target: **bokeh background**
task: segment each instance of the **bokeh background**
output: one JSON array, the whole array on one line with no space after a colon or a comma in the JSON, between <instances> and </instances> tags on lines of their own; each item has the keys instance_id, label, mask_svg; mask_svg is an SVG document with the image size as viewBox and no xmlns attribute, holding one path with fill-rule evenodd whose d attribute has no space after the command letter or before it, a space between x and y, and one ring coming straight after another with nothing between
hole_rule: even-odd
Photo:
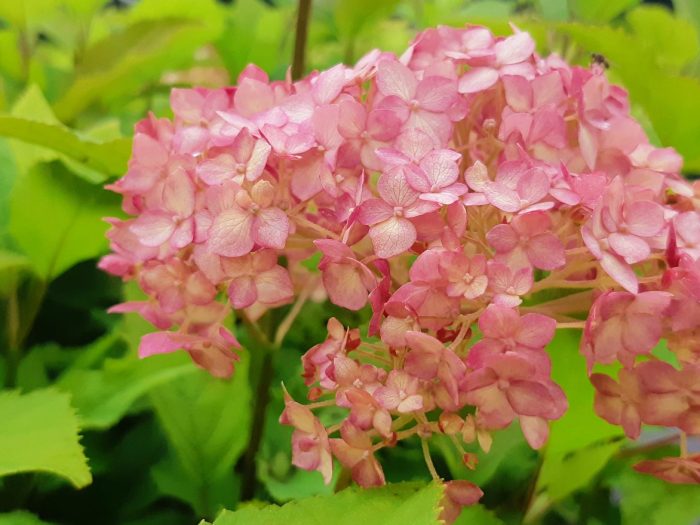
<instances>
[{"instance_id":1,"label":"bokeh background","mask_svg":"<svg viewBox=\"0 0 700 525\"><path fill-rule=\"evenodd\" d=\"M97 259L107 251L104 216L120 216L118 198L102 188L126 170L133 124L150 112L169 117L168 92L174 86L218 87L233 84L245 64L256 63L274 78L284 78L293 56L297 3L291 0L0 0L0 388L0 525L44 524L193 525L239 503L241 478L260 366L253 350L231 382L216 380L193 367L185 354L136 359L138 338L149 329L143 321L105 314L106 307L134 296L135 291L96 269ZM629 89L635 117L640 120L654 144L675 147L684 157L686 176L700 174L700 1L646 2L634 0L313 0L306 50L306 70L326 68L338 62L351 63L374 47L401 53L418 30L439 24L485 24L498 34L510 33L509 22L532 32L542 53L556 52L573 63L588 64L594 52L608 60L610 78ZM630 463L671 450L676 437L649 429L635 445L592 414L592 391L573 337L557 336L553 378L564 387L573 409L552 430L552 441L540 455L527 447L517 427L498 434L490 455L481 455L478 471L469 473L447 447L435 446L439 469L444 475L471 479L485 488L484 504L461 517L462 523L631 524L688 525L700 523L700 494L696 488L670 485L631 471ZM273 390L260 450L254 459L257 470L256 500L282 503L293 498L332 493L316 473L300 472L290 466L289 430L276 424L282 405L281 392ZM299 355L324 337L324 318L337 313L327 305L309 303L275 363L273 385L281 382L302 398ZM396 447L383 460L389 481L427 477L418 447Z\"/></svg>"}]
</instances>

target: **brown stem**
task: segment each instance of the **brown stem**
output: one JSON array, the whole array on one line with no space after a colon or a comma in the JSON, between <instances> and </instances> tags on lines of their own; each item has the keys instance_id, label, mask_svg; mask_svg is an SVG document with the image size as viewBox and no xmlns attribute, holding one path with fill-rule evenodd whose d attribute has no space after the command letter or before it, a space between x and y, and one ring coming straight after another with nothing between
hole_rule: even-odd
<instances>
[{"instance_id":1,"label":"brown stem","mask_svg":"<svg viewBox=\"0 0 700 525\"><path fill-rule=\"evenodd\" d=\"M292 78L295 80L299 79L304 74L305 68L305 57L306 45L311 8L311 0L299 0L297 15L295 40L293 61L292 68Z\"/></svg>"}]
</instances>

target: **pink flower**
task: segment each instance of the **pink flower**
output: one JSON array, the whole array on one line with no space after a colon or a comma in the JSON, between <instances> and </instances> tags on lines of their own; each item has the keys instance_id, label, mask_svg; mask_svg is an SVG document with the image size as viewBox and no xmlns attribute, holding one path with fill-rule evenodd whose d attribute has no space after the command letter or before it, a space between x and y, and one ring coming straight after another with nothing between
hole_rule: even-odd
<instances>
[{"instance_id":1,"label":"pink flower","mask_svg":"<svg viewBox=\"0 0 700 525\"><path fill-rule=\"evenodd\" d=\"M415 73L399 62L394 60L384 60L378 63L376 81L378 90L384 98L379 103L381 108L393 110L405 122L404 127L417 129L433 137L440 143L445 143L451 132L451 122L446 112L453 104L457 97L457 86L455 80L439 76L428 76L419 81L416 77Z\"/></svg>"},{"instance_id":2,"label":"pink flower","mask_svg":"<svg viewBox=\"0 0 700 525\"><path fill-rule=\"evenodd\" d=\"M486 274L486 258L479 253L470 259L463 253L447 252L442 255L439 262L439 266L440 272L449 283L446 289L447 295L451 297L463 297L466 299L475 299L483 295L486 290L488 283L488 278Z\"/></svg>"},{"instance_id":3,"label":"pink flower","mask_svg":"<svg viewBox=\"0 0 700 525\"><path fill-rule=\"evenodd\" d=\"M367 433L360 430L346 421L341 428L341 439L331 439L330 442L334 456L346 467L351 470L352 479L362 487L380 486L385 484L384 473L372 450L372 442Z\"/></svg>"},{"instance_id":4,"label":"pink flower","mask_svg":"<svg viewBox=\"0 0 700 525\"><path fill-rule=\"evenodd\" d=\"M207 184L214 185L229 181L234 181L241 185L244 180L255 181L262 175L271 151L270 145L264 140L253 137L247 128L243 128L236 136L231 146L217 155L202 161L196 168L197 176Z\"/></svg>"},{"instance_id":5,"label":"pink flower","mask_svg":"<svg viewBox=\"0 0 700 525\"><path fill-rule=\"evenodd\" d=\"M474 505L480 500L483 495L483 491L476 485L466 480L454 480L445 483L445 495L443 498L443 510L439 518L448 524L453 523L459 516L463 507Z\"/></svg>"},{"instance_id":6,"label":"pink flower","mask_svg":"<svg viewBox=\"0 0 700 525\"><path fill-rule=\"evenodd\" d=\"M273 205L275 190L272 184L265 180L260 180L251 187L250 192L243 189L237 191L226 188L221 189L221 196L217 207L212 210L214 214L207 232L207 245L210 250L219 255L230 257L242 256L250 252L256 245L266 248L283 248L290 230L288 217L283 211ZM235 195L231 201L230 197L231 193Z\"/></svg>"},{"instance_id":7,"label":"pink flower","mask_svg":"<svg viewBox=\"0 0 700 525\"><path fill-rule=\"evenodd\" d=\"M518 269L514 269L503 263L493 260L488 262L487 267L487 271L489 290L494 293L494 303L504 306L514 307L522 303L521 297L529 292L533 284L533 275L532 268L528 266Z\"/></svg>"},{"instance_id":8,"label":"pink flower","mask_svg":"<svg viewBox=\"0 0 700 525\"><path fill-rule=\"evenodd\" d=\"M277 254L272 250L266 249L237 258L222 260L222 268L227 277L231 279L228 289L229 298L233 307L237 309L247 308L257 303L269 307L279 306L289 302L293 297L293 286L287 270L277 264Z\"/></svg>"},{"instance_id":9,"label":"pink flower","mask_svg":"<svg viewBox=\"0 0 700 525\"><path fill-rule=\"evenodd\" d=\"M594 407L597 414L610 423L622 426L627 436L635 440L640 435L641 421L640 408L643 402L643 395L638 377L634 370L621 369L619 375L619 384L605 374L593 374L590 378L592 383L596 390Z\"/></svg>"},{"instance_id":10,"label":"pink flower","mask_svg":"<svg viewBox=\"0 0 700 525\"><path fill-rule=\"evenodd\" d=\"M695 454L685 457L670 457L657 460L646 460L634 465L634 469L642 473L649 474L665 481L678 484L700 484L700 454Z\"/></svg>"},{"instance_id":11,"label":"pink flower","mask_svg":"<svg viewBox=\"0 0 700 525\"><path fill-rule=\"evenodd\" d=\"M361 205L359 218L360 222L371 227L369 232L376 255L382 258L388 258L401 254L410 248L417 239L416 228L409 219L433 211L438 205L427 201L419 200L419 193L412 189L406 180L405 167L395 167L381 176L377 186L381 199L370 199Z\"/></svg>"},{"instance_id":12,"label":"pink flower","mask_svg":"<svg viewBox=\"0 0 700 525\"><path fill-rule=\"evenodd\" d=\"M529 167L524 161L506 161L500 165L494 181L489 179L486 167L478 160L465 174L466 181L471 189L482 195L478 196L469 194L465 198L465 204L484 204L488 203L503 211L511 213L518 212L525 213L529 211L550 209L554 203L550 201L541 202L549 193L551 185L548 175L540 167Z\"/></svg>"},{"instance_id":13,"label":"pink flower","mask_svg":"<svg viewBox=\"0 0 700 525\"><path fill-rule=\"evenodd\" d=\"M552 226L550 217L542 211L515 216L510 223L497 225L489 231L486 238L490 245L495 249L497 259L505 262L513 267L520 268L530 266L546 270L552 270L564 266L565 260L564 248L559 238L550 231Z\"/></svg>"},{"instance_id":14,"label":"pink flower","mask_svg":"<svg viewBox=\"0 0 700 525\"><path fill-rule=\"evenodd\" d=\"M492 304L486 310L479 319L479 328L484 336L469 351L466 361L467 366L476 369L483 367L492 356L501 354L519 356L525 359L534 366L537 373L546 378L550 371L550 359L544 349L554 336L556 325L555 320L541 314L529 313L521 317L515 309Z\"/></svg>"},{"instance_id":15,"label":"pink flower","mask_svg":"<svg viewBox=\"0 0 700 525\"><path fill-rule=\"evenodd\" d=\"M315 241L316 246L322 251L323 257L319 265L319 269L322 273L324 286L329 295L330 300L335 304L353 310L359 310L367 303L369 291L373 290L377 285L377 279L367 267L356 259L355 255L349 247L341 242L329 239Z\"/></svg>"},{"instance_id":16,"label":"pink flower","mask_svg":"<svg viewBox=\"0 0 700 525\"><path fill-rule=\"evenodd\" d=\"M476 93L490 88L496 83L501 75L520 74L529 77L534 74L532 66L526 63L531 57L535 50L535 44L529 34L522 31L495 43L492 54L482 67L473 67L459 79L459 92L466 94ZM474 57L467 54L460 54L456 53L451 55L456 58L463 58L468 61L479 63L483 60L481 56Z\"/></svg>"},{"instance_id":17,"label":"pink flower","mask_svg":"<svg viewBox=\"0 0 700 525\"><path fill-rule=\"evenodd\" d=\"M494 355L486 360L484 366L466 375L461 388L466 392L466 400L478 408L481 420L490 428L504 428L517 416L529 416L547 420L558 419L565 412L567 405L564 395L560 388L549 380L538 377L533 366L520 356L510 355ZM536 443L544 442L540 436L536 436ZM527 438L532 434L526 433Z\"/></svg>"},{"instance_id":18,"label":"pink flower","mask_svg":"<svg viewBox=\"0 0 700 525\"><path fill-rule=\"evenodd\" d=\"M385 386L381 387L374 391L373 395L384 409L401 413L406 413L423 410L423 401L422 397L419 393L419 382L417 378L412 376L405 372L397 370L392 370L388 375Z\"/></svg>"},{"instance_id":19,"label":"pink flower","mask_svg":"<svg viewBox=\"0 0 700 525\"><path fill-rule=\"evenodd\" d=\"M593 255L599 259L602 267L606 272L631 293L638 293L638 280L630 266L647 258L651 252L650 243L655 236L661 234L666 225L663 208L658 203L648 200L635 200L624 185L622 178L617 177L610 183L601 203L595 210L591 218L583 227L581 231L584 242Z\"/></svg>"},{"instance_id":20,"label":"pink flower","mask_svg":"<svg viewBox=\"0 0 700 525\"><path fill-rule=\"evenodd\" d=\"M331 446L326 431L323 426L308 408L292 400L289 394L285 392L285 409L280 418L280 424L294 426L294 431L292 437L292 463L305 470L316 470L321 473L326 484L331 483L333 463L331 453Z\"/></svg>"},{"instance_id":21,"label":"pink flower","mask_svg":"<svg viewBox=\"0 0 700 525\"><path fill-rule=\"evenodd\" d=\"M644 292L635 296L627 292L607 292L598 297L591 310L581 343L581 350L588 363L589 369L596 363L608 364L617 359L627 367L633 366L636 356L650 353L661 337L662 332L663 312L670 305L671 296L666 292Z\"/></svg>"}]
</instances>

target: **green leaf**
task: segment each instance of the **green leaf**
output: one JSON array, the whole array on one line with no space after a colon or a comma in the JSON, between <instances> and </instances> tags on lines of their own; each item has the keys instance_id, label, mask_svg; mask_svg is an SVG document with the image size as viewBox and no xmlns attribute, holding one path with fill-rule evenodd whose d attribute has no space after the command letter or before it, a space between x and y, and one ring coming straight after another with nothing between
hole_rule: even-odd
<instances>
[{"instance_id":1,"label":"green leaf","mask_svg":"<svg viewBox=\"0 0 700 525\"><path fill-rule=\"evenodd\" d=\"M628 524L663 525L696 525L700 516L700 499L697 486L688 485L678 485L665 482L654 477L636 472L630 466L622 471L617 479L611 480L611 485L618 491L623 523Z\"/></svg>"},{"instance_id":2,"label":"green leaf","mask_svg":"<svg viewBox=\"0 0 700 525\"><path fill-rule=\"evenodd\" d=\"M54 106L57 115L64 122L71 122L84 110L96 103L114 104L131 99L156 85L164 72L187 66L194 61L195 53L201 46L218 38L223 26L223 17L219 7L213 0L200 0L196 4L190 1L146 0L137 4L129 14L130 24L123 30L110 33L87 48L77 69L74 81Z\"/></svg>"},{"instance_id":3,"label":"green leaf","mask_svg":"<svg viewBox=\"0 0 700 525\"><path fill-rule=\"evenodd\" d=\"M271 505L263 508L245 507L235 512L225 511L215 520L214 525L277 525L283 523L287 525L326 525L330 522L334 525L404 525L408 523L418 525L437 525L444 488L442 484L400 483L369 489L349 488L331 496L321 496L293 501L281 507Z\"/></svg>"},{"instance_id":4,"label":"green leaf","mask_svg":"<svg viewBox=\"0 0 700 525\"><path fill-rule=\"evenodd\" d=\"M215 44L228 71L234 79L248 63L254 63L272 75L273 78L282 78L290 63L293 38L289 38L289 28L294 22L294 9L281 6L272 8L261 0L237 0L232 8L228 11L224 32Z\"/></svg>"},{"instance_id":5,"label":"green leaf","mask_svg":"<svg viewBox=\"0 0 700 525\"><path fill-rule=\"evenodd\" d=\"M586 21L603 23L608 22L628 9L635 5L639 4L641 0L569 0L569 5L571 10L577 18Z\"/></svg>"},{"instance_id":6,"label":"green leaf","mask_svg":"<svg viewBox=\"0 0 700 525\"><path fill-rule=\"evenodd\" d=\"M66 170L61 164L55 163L49 165L38 165L16 181L11 197L9 232L17 244L31 261L37 273L43 278L48 280L80 261L95 257L107 251L107 242L104 234L108 226L100 220L104 217L114 216L119 213L116 196L77 178Z\"/></svg>"},{"instance_id":7,"label":"green leaf","mask_svg":"<svg viewBox=\"0 0 700 525\"><path fill-rule=\"evenodd\" d=\"M54 389L45 389L22 395L15 391L0 394L0 419L3 429L0 433L0 476L24 472L39 471L52 473L65 478L78 488L88 485L91 481L91 476L84 453L79 442L77 418L70 404L70 396Z\"/></svg>"},{"instance_id":8,"label":"green leaf","mask_svg":"<svg viewBox=\"0 0 700 525\"><path fill-rule=\"evenodd\" d=\"M558 330L553 341L546 347L552 359L552 379L564 390L569 406L567 411L563 417L553 422L550 427L550 435L545 452L545 456L559 457L592 444L622 436L622 430L617 426L611 425L595 414L593 407L595 390L589 380L587 375L585 359L580 353L578 348L581 335L581 330Z\"/></svg>"},{"instance_id":9,"label":"green leaf","mask_svg":"<svg viewBox=\"0 0 700 525\"><path fill-rule=\"evenodd\" d=\"M181 476L187 476L189 486L186 491L181 491L197 511L205 515L212 515L217 509L213 489L222 484L230 484L234 465L248 443L251 419L251 394L248 379L248 358L237 363L234 377L229 380L216 379L203 370L197 370L177 381L162 385L152 391L150 396L156 414L181 467L175 470ZM164 480L156 471L155 480ZM172 487L164 489L172 494Z\"/></svg>"},{"instance_id":10,"label":"green leaf","mask_svg":"<svg viewBox=\"0 0 700 525\"><path fill-rule=\"evenodd\" d=\"M699 54L700 48L697 31L693 25L687 21L673 15L672 11L660 6L647 6L638 7L630 12L626 18L630 26L644 47L645 52L650 54L659 66L679 70Z\"/></svg>"},{"instance_id":11,"label":"green leaf","mask_svg":"<svg viewBox=\"0 0 700 525\"><path fill-rule=\"evenodd\" d=\"M133 355L118 359L107 359L101 369L72 369L59 379L58 386L62 389L71 393L82 428L101 429L110 427L120 420L137 400L154 388L175 379L180 379L194 372L194 366L185 351L172 354L154 356L142 360ZM85 351L85 355L105 349L106 343L102 342L100 346L94 345Z\"/></svg>"},{"instance_id":12,"label":"green leaf","mask_svg":"<svg viewBox=\"0 0 700 525\"><path fill-rule=\"evenodd\" d=\"M109 175L121 175L125 171L127 162L130 155L131 143L130 139L118 139L103 143L99 143L83 139L67 128L57 124L48 124L24 118L5 116L0 116L0 136L22 140L22 141L52 149L54 153L50 153L40 160L54 160L50 156L56 157L56 153L60 153L75 161L101 173Z\"/></svg>"},{"instance_id":13,"label":"green leaf","mask_svg":"<svg viewBox=\"0 0 700 525\"><path fill-rule=\"evenodd\" d=\"M0 513L0 525L51 525L47 522L42 520L37 516L29 512L23 511L15 511L8 513Z\"/></svg>"},{"instance_id":14,"label":"green leaf","mask_svg":"<svg viewBox=\"0 0 700 525\"><path fill-rule=\"evenodd\" d=\"M463 508L459 516L453 525L502 525L505 523L500 519L491 511L482 505L477 504Z\"/></svg>"},{"instance_id":15,"label":"green leaf","mask_svg":"<svg viewBox=\"0 0 700 525\"><path fill-rule=\"evenodd\" d=\"M363 27L389 15L394 9L399 2L396 0L386 0L382 1L370 0L339 0L335 3L334 16L335 22L340 34L341 39L346 41L351 40L356 36Z\"/></svg>"}]
</instances>

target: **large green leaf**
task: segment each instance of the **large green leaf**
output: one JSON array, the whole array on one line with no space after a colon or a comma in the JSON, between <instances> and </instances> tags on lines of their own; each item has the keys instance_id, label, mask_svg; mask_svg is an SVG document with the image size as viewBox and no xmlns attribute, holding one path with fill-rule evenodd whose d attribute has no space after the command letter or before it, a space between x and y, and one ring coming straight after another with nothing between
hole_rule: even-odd
<instances>
[{"instance_id":1,"label":"large green leaf","mask_svg":"<svg viewBox=\"0 0 700 525\"><path fill-rule=\"evenodd\" d=\"M400 483L372 489L349 488L331 496L321 496L293 501L281 507L273 505L262 508L246 507L235 512L225 511L215 520L214 525L325 525L331 523L335 525L406 525L438 525L443 486L434 482L427 485L420 483Z\"/></svg>"},{"instance_id":2,"label":"large green leaf","mask_svg":"<svg viewBox=\"0 0 700 525\"><path fill-rule=\"evenodd\" d=\"M251 394L248 379L248 358L237 364L235 376L229 380L216 379L205 371L198 370L178 380L155 388L150 394L153 406L179 464L163 466L154 473L156 481L160 481L164 491L177 495L190 502L199 513L210 515L217 510L217 501L214 492L222 486L233 487L233 466L247 445L251 419ZM162 485L169 480L162 475L163 471L187 478L177 487Z\"/></svg>"},{"instance_id":3,"label":"large green leaf","mask_svg":"<svg viewBox=\"0 0 700 525\"><path fill-rule=\"evenodd\" d=\"M633 6L639 4L641 0L569 0L569 4L572 11L579 19L590 22L598 22L603 23L611 20Z\"/></svg>"},{"instance_id":4,"label":"large green leaf","mask_svg":"<svg viewBox=\"0 0 700 525\"><path fill-rule=\"evenodd\" d=\"M201 0L195 3L183 0L146 0L139 3L129 14L128 24L123 30L112 32L86 49L79 64L74 81L56 103L55 112L63 122L73 121L82 111L98 102L113 103L130 99L157 85L162 74L167 71L187 66L194 61L196 51L202 46L217 39L223 27L223 17L220 9L213 0Z\"/></svg>"},{"instance_id":5,"label":"large green leaf","mask_svg":"<svg viewBox=\"0 0 700 525\"><path fill-rule=\"evenodd\" d=\"M254 63L272 75L273 78L282 78L291 61L292 39L289 30L290 25L294 23L294 9L282 7L272 8L261 0L237 0L225 18L226 24L224 32L216 42L222 60L233 77L237 76L247 64ZM311 53L313 49L307 49Z\"/></svg>"},{"instance_id":6,"label":"large green leaf","mask_svg":"<svg viewBox=\"0 0 700 525\"><path fill-rule=\"evenodd\" d=\"M552 360L552 378L565 392L569 406L564 416L551 424L550 435L544 455L558 457L599 442L621 437L623 431L617 426L611 425L596 415L593 408L595 390L587 377L585 358L579 353L578 346L581 335L581 330L559 330L554 339L547 348Z\"/></svg>"},{"instance_id":7,"label":"large green leaf","mask_svg":"<svg viewBox=\"0 0 700 525\"><path fill-rule=\"evenodd\" d=\"M193 373L195 369L186 353L182 352L171 354L154 356L141 360L131 354L122 358L105 360L100 368L94 368L95 364L101 362L106 353L122 340L111 334L82 350L74 365L60 377L57 384L63 390L70 392L82 427L88 429L105 429L117 423L129 410L136 401L157 386Z\"/></svg>"},{"instance_id":8,"label":"large green leaf","mask_svg":"<svg viewBox=\"0 0 700 525\"><path fill-rule=\"evenodd\" d=\"M0 116L0 136L17 139L47 148L65 155L69 158L94 170L109 175L121 175L125 171L131 148L131 139L118 139L103 143L99 143L81 138L71 130L59 124L49 124L24 118L8 116Z\"/></svg>"},{"instance_id":9,"label":"large green leaf","mask_svg":"<svg viewBox=\"0 0 700 525\"><path fill-rule=\"evenodd\" d=\"M610 480L613 488L619 492L622 515L624 524L664 525L696 525L700 516L700 499L698 486L688 485L677 485L668 483L653 477L636 472L629 467L621 471L620 475L615 479Z\"/></svg>"},{"instance_id":10,"label":"large green leaf","mask_svg":"<svg viewBox=\"0 0 700 525\"><path fill-rule=\"evenodd\" d=\"M54 389L45 389L22 395L15 391L11 391L0 394L0 420L2 424L0 435L0 476L24 472L39 471L52 473L65 478L78 488L88 485L91 481L91 474L79 440L77 419L71 406L69 395Z\"/></svg>"},{"instance_id":11,"label":"large green leaf","mask_svg":"<svg viewBox=\"0 0 700 525\"><path fill-rule=\"evenodd\" d=\"M17 180L11 194L9 233L30 260L37 273L44 279L49 280L79 261L96 257L107 250L107 242L104 236L106 225L100 219L119 213L116 196L79 179L69 172L60 163L38 165Z\"/></svg>"}]
</instances>

